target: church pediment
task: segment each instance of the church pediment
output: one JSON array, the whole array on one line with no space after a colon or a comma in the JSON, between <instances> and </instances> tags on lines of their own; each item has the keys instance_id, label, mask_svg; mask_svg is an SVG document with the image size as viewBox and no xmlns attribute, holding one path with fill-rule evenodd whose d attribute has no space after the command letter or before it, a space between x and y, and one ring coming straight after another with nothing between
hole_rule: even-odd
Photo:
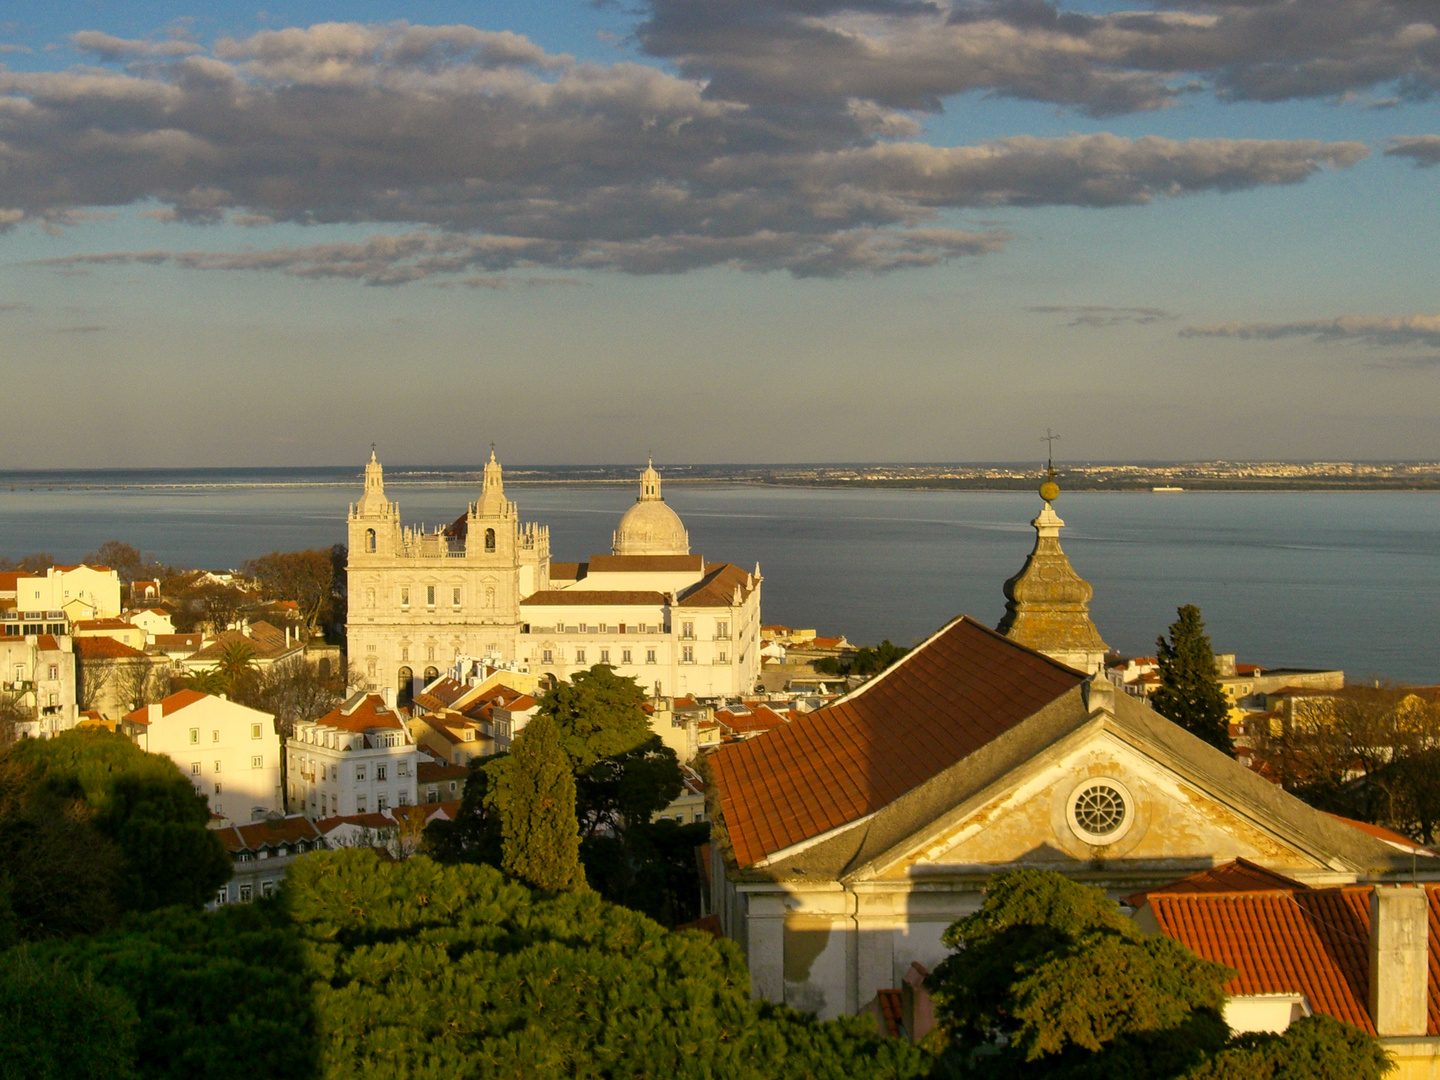
<instances>
[{"instance_id":1,"label":"church pediment","mask_svg":"<svg viewBox=\"0 0 1440 1080\"><path fill-rule=\"evenodd\" d=\"M1174 772L1101 722L1088 726L1074 738L1026 766L872 865L867 877L928 879L991 874L1007 868L1081 869L1125 875L1164 874L1241 857L1298 874L1333 874L1323 857L1282 834L1247 808Z\"/></svg>"}]
</instances>

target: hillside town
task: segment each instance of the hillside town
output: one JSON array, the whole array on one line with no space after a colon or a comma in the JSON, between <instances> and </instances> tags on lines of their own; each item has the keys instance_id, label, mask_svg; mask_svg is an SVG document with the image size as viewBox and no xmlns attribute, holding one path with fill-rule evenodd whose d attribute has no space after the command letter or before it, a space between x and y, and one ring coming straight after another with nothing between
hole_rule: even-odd
<instances>
[{"instance_id":1,"label":"hillside town","mask_svg":"<svg viewBox=\"0 0 1440 1080\"><path fill-rule=\"evenodd\" d=\"M612 782L578 770L582 842L607 848L620 864L587 864L593 887L666 923L732 941L745 957L753 996L823 1018L869 1017L877 1034L929 1046L951 948L947 930L981 910L994 880L1035 869L1105 892L1125 926L1170 939L1227 968L1222 1015L1231 1033L1283 1032L1302 1018L1323 1014L1375 1037L1408 1079L1440 1059L1440 857L1440 811L1428 794L1440 733L1440 688L1353 686L1342 671L1260 666L1211 649L1196 608L1183 608L1156 656L1120 657L1088 614L1093 591L1063 553L1055 473L1041 485L1033 551L1003 588L1006 614L994 629L961 614L913 646L856 646L834 628L798 628L762 621L762 569L706 559L662 494L662 475L649 463L605 553L569 563L551 561L549 529L521 519L493 450L478 495L451 524L428 531L406 525L373 452L339 553L276 553L233 570L161 571L115 543L127 565L50 565L0 572L5 740L19 744L108 736L166 760L204 802L227 867L203 902L211 912L272 898L308 856L335 850L373 851L389 862L460 852L467 860L496 839L493 762L521 760L530 727L632 710L636 734L588 764L614 769ZM669 877L659 892L638 882L662 863ZM602 788L646 783L649 802ZM664 782L641 781L645 768L673 769Z\"/></svg>"}]
</instances>

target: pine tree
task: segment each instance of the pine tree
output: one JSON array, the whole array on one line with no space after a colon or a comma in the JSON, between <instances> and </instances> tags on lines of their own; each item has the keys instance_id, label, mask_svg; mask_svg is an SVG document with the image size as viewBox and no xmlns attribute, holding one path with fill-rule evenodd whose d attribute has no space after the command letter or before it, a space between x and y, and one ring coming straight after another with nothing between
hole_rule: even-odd
<instances>
[{"instance_id":1,"label":"pine tree","mask_svg":"<svg viewBox=\"0 0 1440 1080\"><path fill-rule=\"evenodd\" d=\"M1186 605L1177 609L1177 621L1169 627L1169 642L1163 636L1157 639L1157 655L1161 684L1150 696L1150 704L1158 712L1206 742L1228 753L1233 752L1228 727L1229 704L1220 685L1214 655L1199 608L1194 605Z\"/></svg>"},{"instance_id":2,"label":"pine tree","mask_svg":"<svg viewBox=\"0 0 1440 1080\"><path fill-rule=\"evenodd\" d=\"M542 713L534 717L513 743L506 768L500 775L496 802L502 812L503 871L536 888L549 891L584 889L586 882L579 858L580 839L575 806L575 784L567 755L562 751L555 722Z\"/></svg>"}]
</instances>

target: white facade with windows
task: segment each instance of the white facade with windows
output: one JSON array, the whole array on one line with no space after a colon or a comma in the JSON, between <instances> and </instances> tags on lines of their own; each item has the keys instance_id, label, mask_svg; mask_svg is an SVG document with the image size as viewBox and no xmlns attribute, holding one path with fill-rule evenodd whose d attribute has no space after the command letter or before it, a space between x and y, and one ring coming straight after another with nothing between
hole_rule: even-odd
<instances>
[{"instance_id":1,"label":"white facade with windows","mask_svg":"<svg viewBox=\"0 0 1440 1080\"><path fill-rule=\"evenodd\" d=\"M124 727L143 751L169 756L198 792L207 798L212 813L239 826L283 810L280 771L281 742L272 715L193 690L182 690L154 704L138 709L124 717Z\"/></svg>"},{"instance_id":2,"label":"white facade with windows","mask_svg":"<svg viewBox=\"0 0 1440 1080\"><path fill-rule=\"evenodd\" d=\"M398 506L385 497L381 464L373 456L366 468L365 493L349 512L349 656L368 690L395 690L401 702L438 678L461 655L526 665L530 673L561 677L605 663L654 693L730 698L753 690L760 670L760 574L690 554L688 532L662 498L660 475L650 466L641 475L639 496L615 530L613 552L581 563L551 563L548 529L519 523L517 506L504 496L502 470L492 451L480 498L453 524L433 531L402 527Z\"/></svg>"},{"instance_id":3,"label":"white facade with windows","mask_svg":"<svg viewBox=\"0 0 1440 1080\"><path fill-rule=\"evenodd\" d=\"M290 809L304 813L313 819L378 812L417 804L418 749L400 716L377 695L361 692L319 720L297 723L288 745L288 796Z\"/></svg>"}]
</instances>

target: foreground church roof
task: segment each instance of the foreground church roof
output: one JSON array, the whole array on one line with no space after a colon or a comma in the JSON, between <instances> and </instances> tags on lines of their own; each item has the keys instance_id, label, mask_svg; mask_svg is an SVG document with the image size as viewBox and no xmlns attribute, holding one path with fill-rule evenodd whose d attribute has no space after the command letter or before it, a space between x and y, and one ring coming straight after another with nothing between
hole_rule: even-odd
<instances>
[{"instance_id":1,"label":"foreground church roof","mask_svg":"<svg viewBox=\"0 0 1440 1080\"><path fill-rule=\"evenodd\" d=\"M623 516L613 536L613 555L620 556L689 555L688 534L678 514L665 503L661 494L661 479L651 460L640 476L640 493L635 503Z\"/></svg>"},{"instance_id":2,"label":"foreground church roof","mask_svg":"<svg viewBox=\"0 0 1440 1080\"><path fill-rule=\"evenodd\" d=\"M1005 583L1006 612L996 630L1008 638L1089 673L1101 670L1108 648L1089 615L1088 601L1093 597L1093 587L1078 575L1060 546L1059 533L1064 524L1051 505L1060 493L1052 468L1049 479L1039 487L1045 506L1032 523L1037 535L1034 548L1020 571Z\"/></svg>"},{"instance_id":3,"label":"foreground church roof","mask_svg":"<svg viewBox=\"0 0 1440 1080\"><path fill-rule=\"evenodd\" d=\"M756 739L722 748L708 759L719 788L724 825L736 864L745 867L871 814L976 751L1002 733L1083 682L1086 676L962 616L853 694Z\"/></svg>"}]
</instances>

